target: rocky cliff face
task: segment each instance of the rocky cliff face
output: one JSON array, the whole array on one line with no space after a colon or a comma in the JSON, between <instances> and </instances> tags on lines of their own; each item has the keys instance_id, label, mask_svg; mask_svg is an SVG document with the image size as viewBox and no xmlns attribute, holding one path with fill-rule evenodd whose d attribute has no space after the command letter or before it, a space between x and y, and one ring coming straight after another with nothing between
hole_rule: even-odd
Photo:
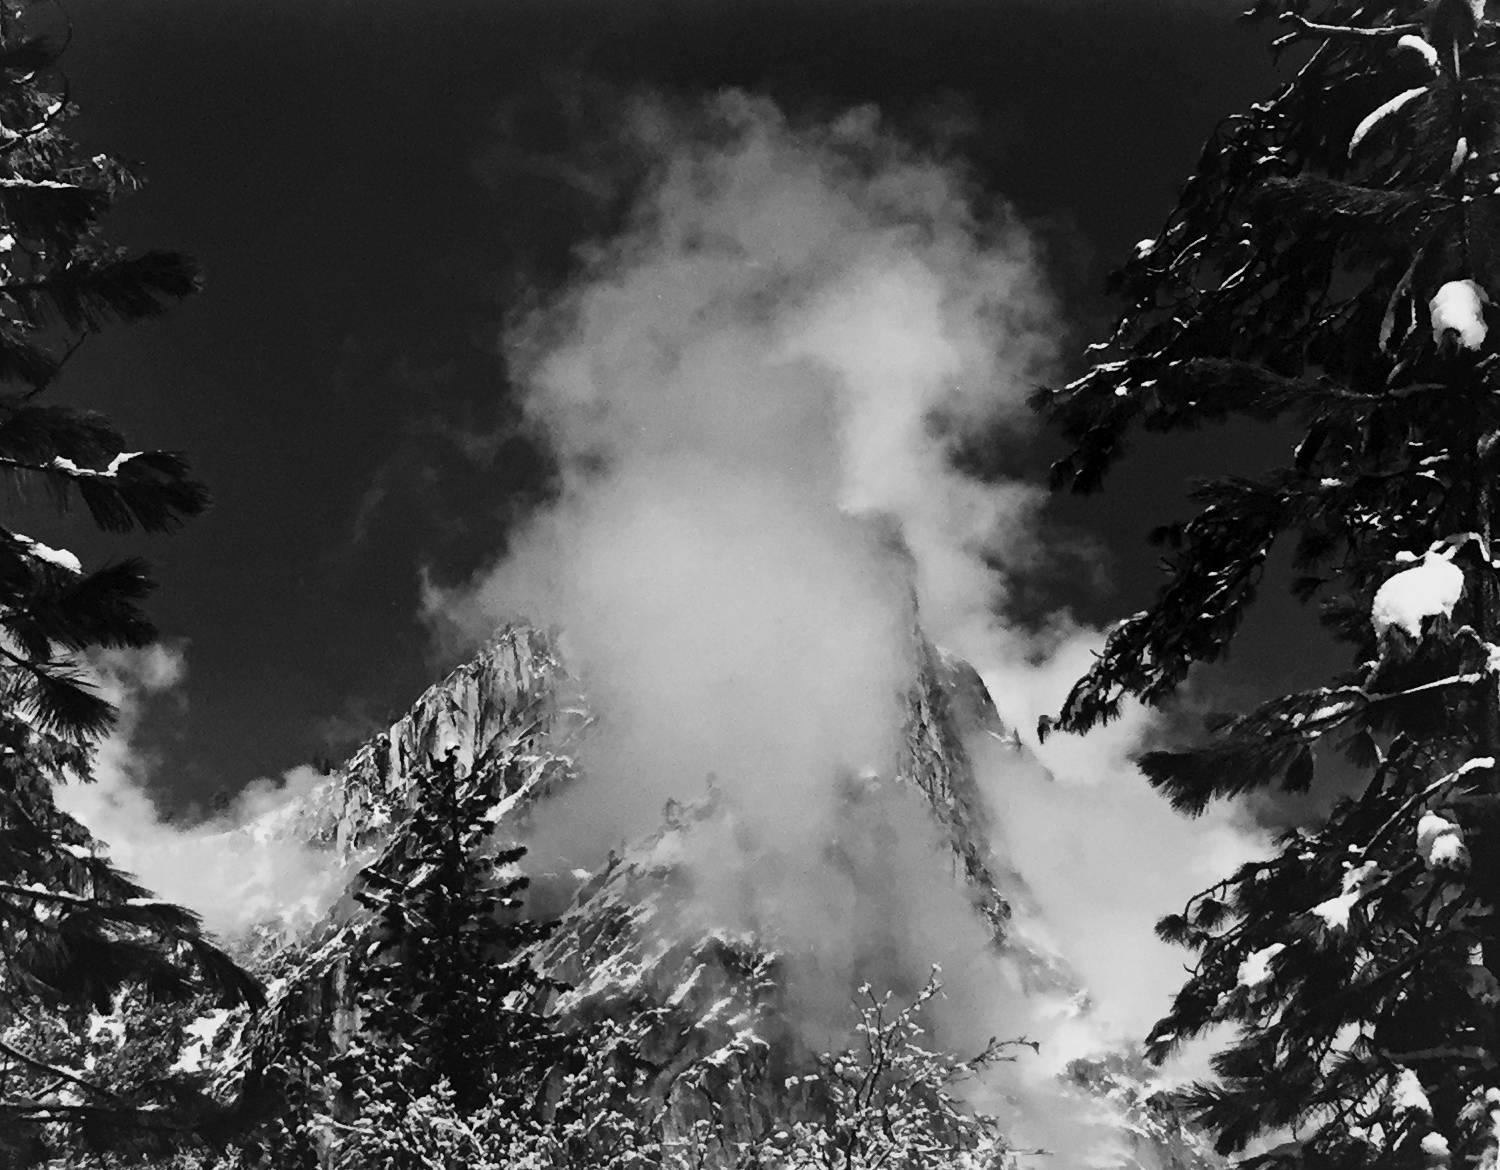
<instances>
[{"instance_id":1,"label":"rocky cliff face","mask_svg":"<svg viewBox=\"0 0 1500 1170\"><path fill-rule=\"evenodd\" d=\"M704 913L693 858L733 842L736 812L725 796L709 787L697 800L667 805L658 830L615 850L596 869L535 875L532 905L556 920L556 929L526 957L553 989L537 1007L568 1028L606 1033L630 1055L644 1103L673 1132L689 1134L711 1111L715 1127L764 1127L778 1109L777 1093L807 1047L792 1005L794 974L773 929L759 930L753 918L719 923ZM250 831L290 835L328 850L330 862L350 874L381 848L412 808L416 785L433 759L455 751L460 773L475 777L500 768L505 778L490 816L501 838L525 838L528 820L556 793L584 782L571 753L591 722L585 693L561 661L551 638L533 628L503 629L476 657L424 693L405 716L365 745L320 787ZM1019 976L1019 987L996 987L999 995L1042 991L1086 1011L1086 998L1062 959L1025 934L1029 893L992 846L992 826L964 743L976 736L1007 737L989 697L972 668L919 639L901 754L889 776L846 777L847 834L828 848L857 887L861 848L881 850L881 834L894 831L884 810L896 792L918 792L947 856L930 859L964 895L990 944ZM345 896L313 930L291 938L272 930L245 944L271 985L271 1009L243 1035L225 1026L214 1041L226 1078L252 1077L281 1058L296 1035L302 1060L314 1063L340 1050L351 1026L346 981L372 926L368 915ZM1074 1069L1074 1080L1135 1130L1136 1152L1119 1165L1201 1166L1201 1150L1172 1115L1151 1104L1120 1067ZM878 929L848 972L852 979L880 959Z\"/></svg>"}]
</instances>

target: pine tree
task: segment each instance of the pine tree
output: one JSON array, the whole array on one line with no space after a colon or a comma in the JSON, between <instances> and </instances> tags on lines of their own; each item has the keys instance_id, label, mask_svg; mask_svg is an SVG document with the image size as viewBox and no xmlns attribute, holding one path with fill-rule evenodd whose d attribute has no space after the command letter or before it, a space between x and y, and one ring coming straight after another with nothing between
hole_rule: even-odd
<instances>
[{"instance_id":1,"label":"pine tree","mask_svg":"<svg viewBox=\"0 0 1500 1170\"><path fill-rule=\"evenodd\" d=\"M409 816L392 836L381 856L362 871L354 887L354 899L374 913L376 919L351 983L358 1035L337 1070L355 1117L339 1127L340 1165L420 1163L402 1144L403 1130L391 1120L407 1116L413 1104L438 1093L459 1116L520 1105L554 1041L534 1005L544 985L521 952L547 934L547 927L519 915L528 880L515 869L525 849L493 846L493 811L507 791L507 756L461 775L456 752L449 751L420 779Z\"/></svg>"},{"instance_id":2,"label":"pine tree","mask_svg":"<svg viewBox=\"0 0 1500 1170\"><path fill-rule=\"evenodd\" d=\"M1150 607L1119 624L1051 727L1080 732L1116 715L1125 696L1162 704L1196 664L1220 658L1262 582L1273 544L1290 544L1296 596L1320 604L1321 621L1350 654L1350 666L1323 685L1211 721L1207 743L1142 758L1144 774L1183 811L1270 785L1297 792L1327 781L1341 754L1361 784L1316 824L1284 835L1274 858L1245 866L1159 924L1161 936L1198 952L1188 980L1148 1040L1155 1058L1219 1023L1238 1031L1187 1100L1227 1153L1286 1129L1292 1138L1262 1161L1315 1167L1495 1166L1500 1158L1500 770L1500 618L1493 482L1500 453L1500 382L1491 298L1500 294L1500 39L1480 0L1259 0L1245 17L1278 25L1275 43L1299 63L1281 91L1217 127L1160 235L1141 243L1114 280L1127 308L1083 377L1037 400L1071 440L1055 479L1083 492L1097 488L1134 427L1169 432L1236 417L1298 426L1302 434L1285 464L1257 478L1221 477L1196 487L1197 515L1157 531L1168 579Z\"/></svg>"},{"instance_id":3,"label":"pine tree","mask_svg":"<svg viewBox=\"0 0 1500 1170\"><path fill-rule=\"evenodd\" d=\"M98 843L52 801L54 784L89 778L91 748L112 724L113 709L91 684L80 656L94 650L148 645L157 635L139 605L153 585L145 564L135 558L92 568L7 524L0 524L0 1159L19 1164L54 1156L60 1143L79 1142L91 1150L169 1145L193 1128L160 1093L139 1084L118 1092L33 1050L55 1022L74 1027L130 987L150 996L179 999L205 991L231 1003L255 1000L256 984L204 936L191 912L160 902L108 863ZM178 454L133 450L105 418L46 400L72 353L105 323L150 318L198 285L192 262L170 252L127 253L103 240L99 219L137 181L108 155L87 155L60 130L72 110L57 62L64 43L58 9L32 0L0 0L0 469L20 498L40 489L64 510L80 502L98 527L111 532L167 532L205 507L207 498Z\"/></svg>"}]
</instances>

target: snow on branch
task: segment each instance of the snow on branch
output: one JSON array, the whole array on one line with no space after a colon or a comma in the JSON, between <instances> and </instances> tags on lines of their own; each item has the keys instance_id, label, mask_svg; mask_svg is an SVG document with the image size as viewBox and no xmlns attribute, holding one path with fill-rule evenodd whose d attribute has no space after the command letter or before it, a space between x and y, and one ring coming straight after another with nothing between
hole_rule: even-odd
<instances>
[{"instance_id":1,"label":"snow on branch","mask_svg":"<svg viewBox=\"0 0 1500 1170\"><path fill-rule=\"evenodd\" d=\"M1328 929L1347 929L1351 912L1356 904L1380 885L1385 875L1374 861L1367 861L1358 865L1352 866L1343 875L1340 894L1313 907L1311 913L1322 920Z\"/></svg>"},{"instance_id":2,"label":"snow on branch","mask_svg":"<svg viewBox=\"0 0 1500 1170\"><path fill-rule=\"evenodd\" d=\"M1385 836L1412 808L1453 784L1471 772L1495 768L1496 760L1492 757L1479 757L1469 760L1456 769L1409 797L1375 833L1360 851L1370 853Z\"/></svg>"},{"instance_id":3,"label":"snow on branch","mask_svg":"<svg viewBox=\"0 0 1500 1170\"><path fill-rule=\"evenodd\" d=\"M1484 308L1489 302L1488 293L1472 279L1450 281L1441 286L1429 302L1429 307L1434 341L1440 346L1451 333L1462 348L1477 352L1483 345L1487 336L1487 326L1484 320Z\"/></svg>"},{"instance_id":4,"label":"snow on branch","mask_svg":"<svg viewBox=\"0 0 1500 1170\"><path fill-rule=\"evenodd\" d=\"M1249 987L1257 987L1267 982L1272 977L1271 961L1286 948L1285 944L1277 942L1249 954L1237 969L1237 981L1240 986Z\"/></svg>"},{"instance_id":5,"label":"snow on branch","mask_svg":"<svg viewBox=\"0 0 1500 1170\"><path fill-rule=\"evenodd\" d=\"M1468 862L1468 853L1460 826L1437 813L1427 811L1419 820L1416 831L1418 853L1427 869L1466 869Z\"/></svg>"},{"instance_id":6,"label":"snow on branch","mask_svg":"<svg viewBox=\"0 0 1500 1170\"><path fill-rule=\"evenodd\" d=\"M1428 86L1424 85L1406 90L1378 106L1359 123L1352 136L1347 151L1348 156L1352 157L1355 151L1372 130L1388 117L1428 91Z\"/></svg>"},{"instance_id":7,"label":"snow on branch","mask_svg":"<svg viewBox=\"0 0 1500 1170\"><path fill-rule=\"evenodd\" d=\"M1418 565L1394 574L1381 585L1372 601L1371 618L1378 638L1394 627L1402 630L1415 640L1421 639L1423 619L1437 615L1450 616L1462 593L1464 582L1463 572L1452 560L1452 554L1429 550Z\"/></svg>"},{"instance_id":8,"label":"snow on branch","mask_svg":"<svg viewBox=\"0 0 1500 1170\"><path fill-rule=\"evenodd\" d=\"M1311 21L1297 13L1285 12L1279 18L1281 22L1295 25L1295 31L1283 35L1272 42L1273 48L1278 49L1299 39L1315 37L1325 39L1345 38L1358 39L1382 39L1405 34L1417 34L1423 31L1420 23L1410 23L1388 26L1362 27L1350 25L1328 24Z\"/></svg>"},{"instance_id":9,"label":"snow on branch","mask_svg":"<svg viewBox=\"0 0 1500 1170\"><path fill-rule=\"evenodd\" d=\"M12 532L11 536L23 546L25 552L31 557L56 566L76 575L82 574L82 564L77 555L66 549L54 548L18 532Z\"/></svg>"},{"instance_id":10,"label":"snow on branch","mask_svg":"<svg viewBox=\"0 0 1500 1170\"><path fill-rule=\"evenodd\" d=\"M1413 51L1419 54L1429 68L1436 72L1438 68L1439 57L1436 48L1421 35L1414 33L1409 33L1400 36L1397 42L1397 49Z\"/></svg>"}]
</instances>

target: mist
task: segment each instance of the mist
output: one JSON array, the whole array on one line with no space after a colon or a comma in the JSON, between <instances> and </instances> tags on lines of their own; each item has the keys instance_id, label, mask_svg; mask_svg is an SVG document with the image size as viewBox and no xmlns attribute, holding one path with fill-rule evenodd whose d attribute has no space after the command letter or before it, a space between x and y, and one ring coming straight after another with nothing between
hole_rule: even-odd
<instances>
[{"instance_id":1,"label":"mist","mask_svg":"<svg viewBox=\"0 0 1500 1170\"><path fill-rule=\"evenodd\" d=\"M57 806L83 823L104 846L111 861L164 900L193 909L211 932L229 941L253 926L275 926L291 931L315 924L335 900L348 877L334 856L301 840L293 827L278 824L278 815L290 811L327 778L311 767L299 766L276 778L260 778L246 785L226 808L196 823L165 819L150 794L159 759L140 745L139 724L150 703L186 703L187 654L183 646L159 644L139 650L111 650L93 654L87 664L97 690L118 709L116 725L95 750L91 781L73 781L54 789Z\"/></svg>"},{"instance_id":2,"label":"mist","mask_svg":"<svg viewBox=\"0 0 1500 1170\"><path fill-rule=\"evenodd\" d=\"M589 247L577 280L507 326L505 342L529 422L559 456L562 481L558 499L505 538L504 553L469 581L445 588L424 580L424 613L440 640L476 642L504 620L558 627L568 663L581 675L599 724L578 752L587 782L538 809L529 864L545 871L597 866L608 850L656 828L666 799L694 799L710 783L729 798L740 832L705 843L694 858L703 914L770 931L793 957L794 1001L821 1022L878 952L888 984L910 987L943 965L948 1036L1029 1035L1045 1048L1008 1091L1032 1101L1032 1126L1054 1147L1086 1141L1049 1080L1068 1059L1142 1036L1165 1010L1185 957L1154 940L1152 922L1264 844L1228 813L1189 824L1150 791L1128 760L1154 727L1139 707L1097 734L1034 742L1036 717L1054 710L1104 637L1063 610L1022 622L1016 599L1088 557L1087 545L1049 520L1045 491L1020 477L979 482L956 471L951 453L969 435L1018 450L1035 434L1027 394L1057 372L1066 329L1037 238L1003 201L978 188L959 160L923 152L865 107L829 121L797 121L763 98L728 92L695 107L642 97L626 107L619 135L649 176L620 235ZM876 803L883 850L831 868L822 844L850 840L848 778L887 776L898 754L904 696L914 677L914 629L974 664L1025 753L982 738L971 747L1007 859L1031 886L1040 914L1027 928L1052 939L1087 985L1092 1013L1058 995L1026 996L998 962L961 886L948 878L934 824L916 800L885 794Z\"/></svg>"}]
</instances>

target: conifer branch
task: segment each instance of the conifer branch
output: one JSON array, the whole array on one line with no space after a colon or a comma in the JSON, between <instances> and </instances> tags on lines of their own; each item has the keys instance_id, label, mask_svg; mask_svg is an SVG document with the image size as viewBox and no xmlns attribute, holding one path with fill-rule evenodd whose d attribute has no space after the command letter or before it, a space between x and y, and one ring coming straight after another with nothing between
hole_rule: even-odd
<instances>
[{"instance_id":1,"label":"conifer branch","mask_svg":"<svg viewBox=\"0 0 1500 1170\"><path fill-rule=\"evenodd\" d=\"M1383 841L1386 834L1399 824L1417 805L1430 798L1456 782L1475 767L1494 767L1495 759L1487 757L1469 762L1408 798L1372 836L1359 852L1367 854Z\"/></svg>"},{"instance_id":2,"label":"conifer branch","mask_svg":"<svg viewBox=\"0 0 1500 1170\"><path fill-rule=\"evenodd\" d=\"M1460 1046L1445 1045L1434 1047L1404 1051L1381 1049L1379 1055L1397 1064L1403 1064L1440 1059L1487 1063L1490 1058L1488 1049L1481 1046Z\"/></svg>"},{"instance_id":3,"label":"conifer branch","mask_svg":"<svg viewBox=\"0 0 1500 1170\"><path fill-rule=\"evenodd\" d=\"M47 1062L16 1048L3 1040L0 1040L0 1053L10 1057L32 1068L54 1076L65 1082L74 1084L92 1093L110 1100L121 1100L118 1095L84 1078L80 1075Z\"/></svg>"},{"instance_id":4,"label":"conifer branch","mask_svg":"<svg viewBox=\"0 0 1500 1170\"><path fill-rule=\"evenodd\" d=\"M29 898L69 905L92 905L91 900L83 896L66 891L49 889L39 886L33 887L21 886L0 879L0 894L7 894L17 897Z\"/></svg>"},{"instance_id":5,"label":"conifer branch","mask_svg":"<svg viewBox=\"0 0 1500 1170\"><path fill-rule=\"evenodd\" d=\"M1295 12L1285 12L1278 17L1280 22L1296 26L1296 30L1272 41L1272 49L1279 49L1297 40L1315 37L1323 39L1350 38L1360 40L1380 40L1398 38L1403 35L1420 33L1423 27L1418 21L1397 25L1368 27L1314 22Z\"/></svg>"},{"instance_id":6,"label":"conifer branch","mask_svg":"<svg viewBox=\"0 0 1500 1170\"><path fill-rule=\"evenodd\" d=\"M8 1116L35 1122L53 1122L80 1124L104 1121L121 1127L149 1132L189 1135L197 1133L198 1127L191 1120L173 1119L167 1111L128 1103L117 1106L91 1105L76 1105L30 1101L0 1100L0 1122Z\"/></svg>"},{"instance_id":7,"label":"conifer branch","mask_svg":"<svg viewBox=\"0 0 1500 1170\"><path fill-rule=\"evenodd\" d=\"M40 121L16 133L15 137L0 145L0 159L15 151L27 147L33 138L51 130L67 116L71 100L71 86L68 78L64 77L61 84L62 90L55 103L49 105L48 111Z\"/></svg>"}]
</instances>

